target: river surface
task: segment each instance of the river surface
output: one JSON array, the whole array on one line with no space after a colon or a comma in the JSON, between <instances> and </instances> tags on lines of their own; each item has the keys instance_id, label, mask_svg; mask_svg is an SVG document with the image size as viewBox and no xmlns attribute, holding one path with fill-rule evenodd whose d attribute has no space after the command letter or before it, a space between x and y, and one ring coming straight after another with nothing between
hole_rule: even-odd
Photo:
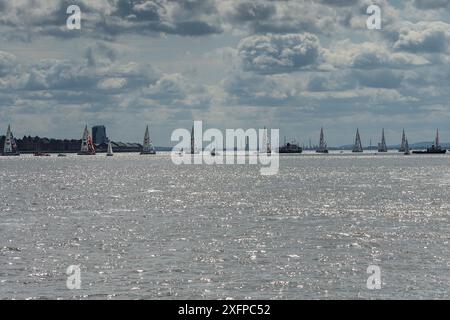
<instances>
[{"instance_id":1,"label":"river surface","mask_svg":"<svg viewBox=\"0 0 450 320\"><path fill-rule=\"evenodd\" d=\"M407 157L397 153L382 155L367 154L291 155L281 156L279 174L271 176L261 176L258 165L173 165L168 152L152 156L129 154L56 157L34 157L28 154L17 157L0 157L0 299L377 299L450 298L450 155L412 155ZM68 290L66 269L71 265L79 265L81 289ZM366 285L370 264L381 269L381 290L369 290Z\"/></svg>"}]
</instances>

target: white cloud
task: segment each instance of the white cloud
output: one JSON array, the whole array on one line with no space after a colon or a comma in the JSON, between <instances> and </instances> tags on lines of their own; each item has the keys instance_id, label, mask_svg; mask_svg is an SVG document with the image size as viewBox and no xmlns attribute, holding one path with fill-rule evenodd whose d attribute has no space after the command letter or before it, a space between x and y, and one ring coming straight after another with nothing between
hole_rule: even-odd
<instances>
[{"instance_id":1,"label":"white cloud","mask_svg":"<svg viewBox=\"0 0 450 320\"><path fill-rule=\"evenodd\" d=\"M306 33L304 34L293 34L279 35L275 34L261 35L257 35L245 38L241 40L238 46L238 52L239 56L242 60L244 70L265 74L280 73L297 71L304 67L310 66L315 64L319 58L320 46L318 38L314 35Z\"/></svg>"},{"instance_id":2,"label":"white cloud","mask_svg":"<svg viewBox=\"0 0 450 320\"><path fill-rule=\"evenodd\" d=\"M393 47L397 50L401 50L413 52L440 53L448 52L449 48L448 43L450 40L450 24L439 21L433 22L404 23L400 27L397 32L395 41Z\"/></svg>"}]
</instances>

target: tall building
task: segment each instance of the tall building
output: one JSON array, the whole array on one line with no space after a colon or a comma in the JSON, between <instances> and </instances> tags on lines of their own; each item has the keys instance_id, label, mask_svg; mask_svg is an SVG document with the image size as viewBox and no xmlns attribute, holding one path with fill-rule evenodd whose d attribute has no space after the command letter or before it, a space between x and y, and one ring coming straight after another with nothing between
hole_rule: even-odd
<instances>
[{"instance_id":1,"label":"tall building","mask_svg":"<svg viewBox=\"0 0 450 320\"><path fill-rule=\"evenodd\" d=\"M94 144L98 144L107 143L107 139L106 130L105 126L101 125L97 126L92 127L92 135Z\"/></svg>"}]
</instances>

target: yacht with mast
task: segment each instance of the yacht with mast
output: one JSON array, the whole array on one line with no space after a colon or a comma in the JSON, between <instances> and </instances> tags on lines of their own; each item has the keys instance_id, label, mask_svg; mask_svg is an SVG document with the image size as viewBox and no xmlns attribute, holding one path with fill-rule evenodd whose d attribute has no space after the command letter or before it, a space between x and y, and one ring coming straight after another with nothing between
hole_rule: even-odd
<instances>
[{"instance_id":1,"label":"yacht with mast","mask_svg":"<svg viewBox=\"0 0 450 320\"><path fill-rule=\"evenodd\" d=\"M20 154L19 150L18 149L17 144L13 135L10 125L8 125L8 126L5 138L4 146L2 154L4 156L19 156Z\"/></svg>"},{"instance_id":2,"label":"yacht with mast","mask_svg":"<svg viewBox=\"0 0 450 320\"><path fill-rule=\"evenodd\" d=\"M406 138L405 131L403 128L402 138L400 147L398 151L400 152L404 152L406 151L406 147L405 142L406 144Z\"/></svg>"},{"instance_id":3,"label":"yacht with mast","mask_svg":"<svg viewBox=\"0 0 450 320\"><path fill-rule=\"evenodd\" d=\"M430 147L426 149L428 150L422 151L414 151L411 153L416 154L445 154L447 150L442 148L440 145L439 136L439 132L437 128L435 141L434 144Z\"/></svg>"},{"instance_id":4,"label":"yacht with mast","mask_svg":"<svg viewBox=\"0 0 450 320\"><path fill-rule=\"evenodd\" d=\"M143 147L142 152L139 154L144 155L151 155L156 154L156 152L149 135L149 128L147 124L145 134L144 133Z\"/></svg>"},{"instance_id":5,"label":"yacht with mast","mask_svg":"<svg viewBox=\"0 0 450 320\"><path fill-rule=\"evenodd\" d=\"M268 133L266 127L264 126L262 139L262 143L261 144L262 150L259 150L259 153L264 153L271 154L271 149L270 142L268 137Z\"/></svg>"},{"instance_id":6,"label":"yacht with mast","mask_svg":"<svg viewBox=\"0 0 450 320\"><path fill-rule=\"evenodd\" d=\"M381 143L378 144L378 152L387 152L387 147L385 139L384 128L382 130L382 136Z\"/></svg>"},{"instance_id":7,"label":"yacht with mast","mask_svg":"<svg viewBox=\"0 0 450 320\"><path fill-rule=\"evenodd\" d=\"M190 152L191 154L195 154L195 143L194 130L194 126L193 124L191 131L191 148Z\"/></svg>"},{"instance_id":8,"label":"yacht with mast","mask_svg":"<svg viewBox=\"0 0 450 320\"><path fill-rule=\"evenodd\" d=\"M327 144L324 138L323 128L322 126L320 133L319 147L316 149L316 153L328 153Z\"/></svg>"},{"instance_id":9,"label":"yacht with mast","mask_svg":"<svg viewBox=\"0 0 450 320\"><path fill-rule=\"evenodd\" d=\"M105 155L109 156L113 156L113 153L112 144L111 140L108 140L108 143L107 154Z\"/></svg>"},{"instance_id":10,"label":"yacht with mast","mask_svg":"<svg viewBox=\"0 0 450 320\"><path fill-rule=\"evenodd\" d=\"M407 138L405 138L405 148L404 155L410 155L411 153L409 148L409 144Z\"/></svg>"},{"instance_id":11,"label":"yacht with mast","mask_svg":"<svg viewBox=\"0 0 450 320\"><path fill-rule=\"evenodd\" d=\"M354 146L352 150L352 152L357 153L363 152L363 149L361 140L359 132L359 129L357 129L355 140L355 142Z\"/></svg>"},{"instance_id":12,"label":"yacht with mast","mask_svg":"<svg viewBox=\"0 0 450 320\"><path fill-rule=\"evenodd\" d=\"M95 147L93 143L92 137L86 125L83 134L82 139L80 152L78 152L78 155L95 155Z\"/></svg>"}]
</instances>

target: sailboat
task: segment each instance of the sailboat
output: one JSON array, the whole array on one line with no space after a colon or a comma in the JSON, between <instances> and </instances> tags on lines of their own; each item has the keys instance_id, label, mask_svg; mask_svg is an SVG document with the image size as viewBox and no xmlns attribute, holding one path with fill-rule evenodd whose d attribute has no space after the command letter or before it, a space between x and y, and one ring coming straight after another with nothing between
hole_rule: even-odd
<instances>
[{"instance_id":1,"label":"sailboat","mask_svg":"<svg viewBox=\"0 0 450 320\"><path fill-rule=\"evenodd\" d=\"M108 145L107 154L105 155L109 156L113 156L113 152L111 140L108 141Z\"/></svg>"},{"instance_id":2,"label":"sailboat","mask_svg":"<svg viewBox=\"0 0 450 320\"><path fill-rule=\"evenodd\" d=\"M8 125L7 132L5 138L4 146L2 154L4 156L19 156L20 154L14 137L11 130L10 125Z\"/></svg>"},{"instance_id":3,"label":"sailboat","mask_svg":"<svg viewBox=\"0 0 450 320\"><path fill-rule=\"evenodd\" d=\"M439 133L438 129L437 129L435 141L433 145L431 147L424 151L413 151L414 154L445 154L447 150L441 148L439 138Z\"/></svg>"},{"instance_id":4,"label":"sailboat","mask_svg":"<svg viewBox=\"0 0 450 320\"><path fill-rule=\"evenodd\" d=\"M156 152L154 148L151 140L149 134L149 130L148 125L147 125L144 137L143 145L143 149L142 150L141 155L156 154Z\"/></svg>"},{"instance_id":5,"label":"sailboat","mask_svg":"<svg viewBox=\"0 0 450 320\"><path fill-rule=\"evenodd\" d=\"M95 147L93 143L91 135L86 125L85 127L82 138L81 147L80 152L78 152L78 155L95 155Z\"/></svg>"},{"instance_id":6,"label":"sailboat","mask_svg":"<svg viewBox=\"0 0 450 320\"><path fill-rule=\"evenodd\" d=\"M190 152L191 154L195 154L195 145L194 130L194 126L192 126L191 133L191 148Z\"/></svg>"},{"instance_id":7,"label":"sailboat","mask_svg":"<svg viewBox=\"0 0 450 320\"><path fill-rule=\"evenodd\" d=\"M363 149L360 137L359 130L360 129L357 129L355 141L354 148L353 146L352 152L363 152Z\"/></svg>"},{"instance_id":8,"label":"sailboat","mask_svg":"<svg viewBox=\"0 0 450 320\"><path fill-rule=\"evenodd\" d=\"M264 127L263 133L262 148L264 149L259 152L264 153L271 154L271 148L270 143L269 141L266 127Z\"/></svg>"},{"instance_id":9,"label":"sailboat","mask_svg":"<svg viewBox=\"0 0 450 320\"><path fill-rule=\"evenodd\" d=\"M216 156L216 149L214 148L212 149L210 154L212 155L210 156Z\"/></svg>"},{"instance_id":10,"label":"sailboat","mask_svg":"<svg viewBox=\"0 0 450 320\"><path fill-rule=\"evenodd\" d=\"M411 153L410 154L409 144L407 138L405 138L405 148L404 155L410 155Z\"/></svg>"},{"instance_id":11,"label":"sailboat","mask_svg":"<svg viewBox=\"0 0 450 320\"><path fill-rule=\"evenodd\" d=\"M401 152L405 152L406 151L406 147L405 142L406 144L406 138L405 131L403 128L402 139L401 144L399 150L397 151Z\"/></svg>"},{"instance_id":12,"label":"sailboat","mask_svg":"<svg viewBox=\"0 0 450 320\"><path fill-rule=\"evenodd\" d=\"M322 126L320 133L319 147L316 149L316 153L328 153L327 145L325 140L324 137L323 128Z\"/></svg>"},{"instance_id":13,"label":"sailboat","mask_svg":"<svg viewBox=\"0 0 450 320\"><path fill-rule=\"evenodd\" d=\"M381 143L378 144L378 152L387 152L387 148L385 139L384 128L382 130L382 136Z\"/></svg>"}]
</instances>

